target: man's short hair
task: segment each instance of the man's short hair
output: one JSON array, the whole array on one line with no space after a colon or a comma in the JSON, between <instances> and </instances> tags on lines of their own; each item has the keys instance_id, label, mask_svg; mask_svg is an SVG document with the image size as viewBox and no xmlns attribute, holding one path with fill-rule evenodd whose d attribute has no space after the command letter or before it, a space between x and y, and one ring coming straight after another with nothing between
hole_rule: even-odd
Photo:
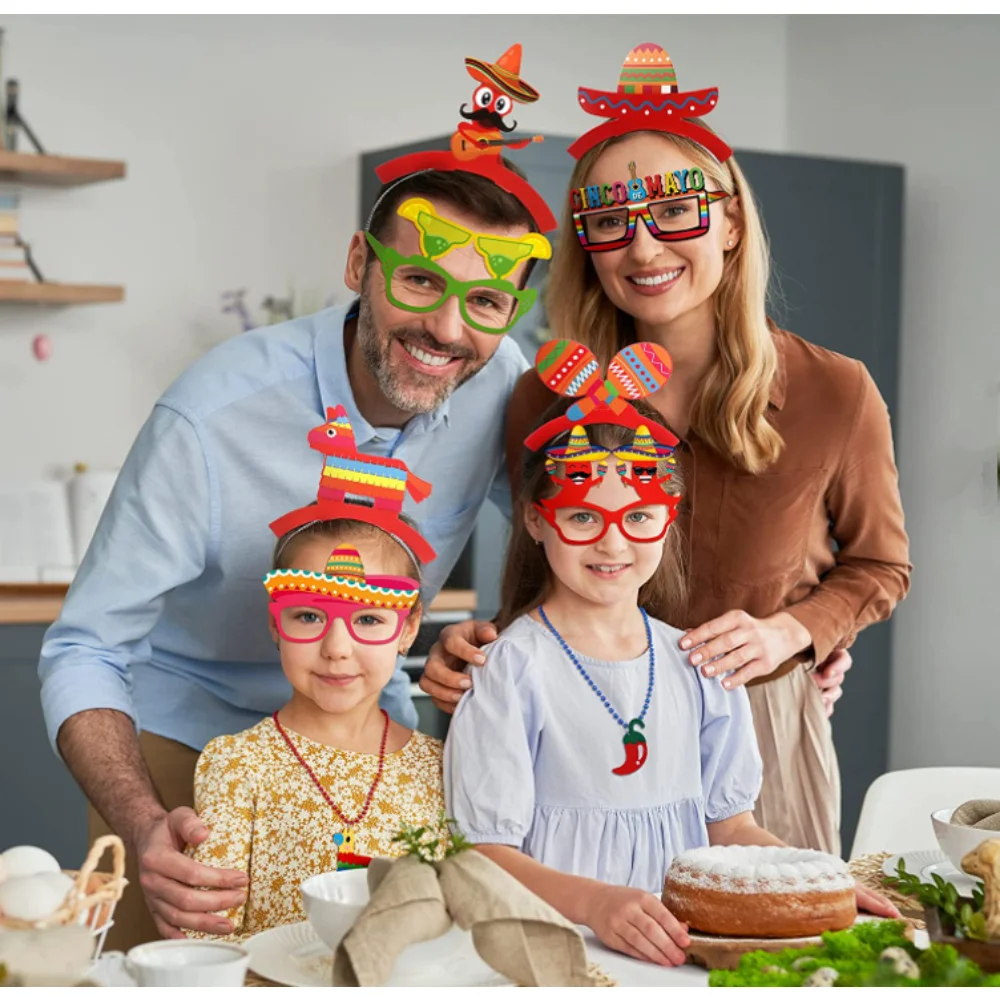
<instances>
[{"instance_id":1,"label":"man's short hair","mask_svg":"<svg viewBox=\"0 0 1000 1000\"><path fill-rule=\"evenodd\" d=\"M535 233L538 228L531 214L521 201L489 179L472 172L429 170L415 173L383 186L380 190L368 226L368 231L381 242L385 242L384 238L401 219L395 213L401 203L410 197L422 197L434 203L436 198L444 201L490 226L505 228L524 227ZM521 279L521 288L525 285L536 262L533 258L528 260ZM523 179L527 179L522 171L507 159L503 159L504 166ZM369 246L366 269L377 259Z\"/></svg>"}]
</instances>

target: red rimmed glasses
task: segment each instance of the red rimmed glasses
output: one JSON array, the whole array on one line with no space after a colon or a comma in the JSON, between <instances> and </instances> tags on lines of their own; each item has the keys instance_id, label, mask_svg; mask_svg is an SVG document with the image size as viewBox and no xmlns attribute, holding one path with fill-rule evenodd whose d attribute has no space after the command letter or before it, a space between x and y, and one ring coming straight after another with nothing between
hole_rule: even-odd
<instances>
[{"instance_id":1,"label":"red rimmed glasses","mask_svg":"<svg viewBox=\"0 0 1000 1000\"><path fill-rule=\"evenodd\" d=\"M293 591L272 596L268 607L281 637L289 642L306 643L321 641L328 633L334 620L338 619L344 622L353 640L366 645L385 644L398 639L411 608L389 608L361 605L356 602L334 599L325 596Z\"/></svg>"},{"instance_id":2,"label":"red rimmed glasses","mask_svg":"<svg viewBox=\"0 0 1000 1000\"><path fill-rule=\"evenodd\" d=\"M570 506L550 508L538 503L532 505L556 531L562 541L572 545L592 545L605 536L610 526L614 524L626 539L639 543L657 542L664 537L677 512L679 497L671 504L651 504L641 501L612 511L596 505L585 503L577 503Z\"/></svg>"}]
</instances>

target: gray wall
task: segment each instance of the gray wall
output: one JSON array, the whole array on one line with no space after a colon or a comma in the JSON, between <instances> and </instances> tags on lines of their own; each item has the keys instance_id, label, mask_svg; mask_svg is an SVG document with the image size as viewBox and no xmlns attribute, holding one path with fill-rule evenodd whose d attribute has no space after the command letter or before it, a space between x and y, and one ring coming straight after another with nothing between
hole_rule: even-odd
<instances>
[{"instance_id":1,"label":"gray wall","mask_svg":"<svg viewBox=\"0 0 1000 1000\"><path fill-rule=\"evenodd\" d=\"M997 503L998 387L1000 380L1000 283L997 279L1000 208L994 173L1000 152L1000 115L996 87L997 60L1000 55L1000 19L993 17L791 17L789 37L790 144L802 152L893 161L906 167L904 262L899 415L894 433L914 571L911 594L895 614L890 761L892 768L954 764L995 765L1000 757L993 715L1000 698L1000 666L994 632L1000 605L1000 507Z\"/></svg>"}]
</instances>

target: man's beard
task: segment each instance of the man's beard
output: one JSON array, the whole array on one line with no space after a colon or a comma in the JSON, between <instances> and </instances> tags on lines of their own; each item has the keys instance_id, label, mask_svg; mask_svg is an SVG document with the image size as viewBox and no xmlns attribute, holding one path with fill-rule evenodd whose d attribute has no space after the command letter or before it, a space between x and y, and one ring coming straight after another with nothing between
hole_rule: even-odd
<instances>
[{"instance_id":1,"label":"man's beard","mask_svg":"<svg viewBox=\"0 0 1000 1000\"><path fill-rule=\"evenodd\" d=\"M394 407L402 412L414 414L429 412L440 406L450 395L482 369L488 360L477 360L475 353L468 348L440 344L422 328L402 326L391 329L381 336L375 326L368 297L363 293L360 299L356 338L366 365L386 400ZM423 374L403 362L393 365L390 352L394 338L416 346L463 359L461 366L447 378Z\"/></svg>"}]
</instances>

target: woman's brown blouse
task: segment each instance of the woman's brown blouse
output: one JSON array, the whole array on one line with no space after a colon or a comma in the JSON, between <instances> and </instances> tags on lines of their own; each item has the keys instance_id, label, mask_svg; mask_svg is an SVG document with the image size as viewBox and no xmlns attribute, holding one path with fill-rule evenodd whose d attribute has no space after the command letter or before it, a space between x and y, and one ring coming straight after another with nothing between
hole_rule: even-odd
<instances>
[{"instance_id":1,"label":"woman's brown blouse","mask_svg":"<svg viewBox=\"0 0 1000 1000\"><path fill-rule=\"evenodd\" d=\"M781 666L764 681L781 676L800 662L821 663L836 649L850 647L862 627L886 619L907 592L911 568L887 408L864 364L809 343L785 331L774 332L780 362L769 398L769 418L786 443L779 459L764 472L756 475L742 471L710 449L692 430L675 452L684 477L685 493L676 524L687 540L691 598L686 620L670 623L681 628L692 628L735 608L760 618L785 610L809 630L814 648ZM519 488L524 439L554 398L532 369L517 384L507 412L507 460L513 491Z\"/></svg>"}]
</instances>

